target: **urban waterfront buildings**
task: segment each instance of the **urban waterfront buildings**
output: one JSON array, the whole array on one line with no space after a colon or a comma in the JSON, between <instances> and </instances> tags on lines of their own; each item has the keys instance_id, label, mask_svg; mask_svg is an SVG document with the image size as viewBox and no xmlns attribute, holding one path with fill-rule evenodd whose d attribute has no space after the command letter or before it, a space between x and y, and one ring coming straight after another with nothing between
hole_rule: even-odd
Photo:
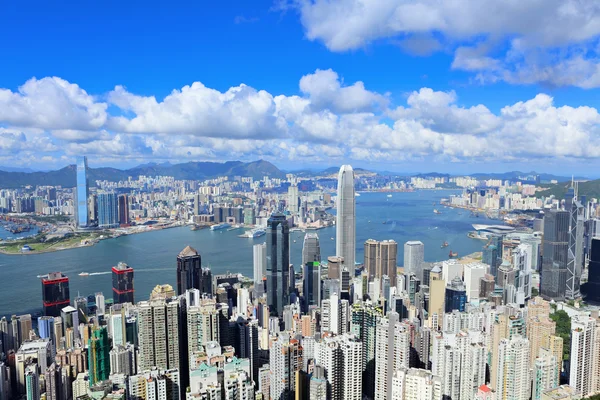
<instances>
[{"instance_id":1,"label":"urban waterfront buildings","mask_svg":"<svg viewBox=\"0 0 600 400\"><path fill-rule=\"evenodd\" d=\"M267 301L271 314L281 317L283 316L283 307L289 304L290 294L290 277L289 273L290 269L289 242L289 226L285 215L278 213L272 214L267 223Z\"/></svg>"},{"instance_id":2,"label":"urban waterfront buildings","mask_svg":"<svg viewBox=\"0 0 600 400\"><path fill-rule=\"evenodd\" d=\"M253 247L253 276L255 288L257 291L259 288L261 293L264 292L264 281L266 278L267 254L267 247L266 243L256 244Z\"/></svg>"},{"instance_id":3,"label":"urban waterfront buildings","mask_svg":"<svg viewBox=\"0 0 600 400\"><path fill-rule=\"evenodd\" d=\"M60 272L52 272L41 279L42 283L42 289L43 309L44 315L51 316L59 316L62 308L69 305L70 301L69 282L69 278Z\"/></svg>"},{"instance_id":4,"label":"urban waterfront buildings","mask_svg":"<svg viewBox=\"0 0 600 400\"><path fill-rule=\"evenodd\" d=\"M118 198L116 193L101 193L97 195L98 213L98 228L102 229L111 228L115 228L119 226L119 219Z\"/></svg>"},{"instance_id":5,"label":"urban waterfront buildings","mask_svg":"<svg viewBox=\"0 0 600 400\"><path fill-rule=\"evenodd\" d=\"M381 279L386 275L390 281L390 286L395 287L397 282L397 243L392 240L377 241L369 238L364 245L364 267L368 274L370 279L373 279L377 282L381 282Z\"/></svg>"},{"instance_id":6,"label":"urban waterfront buildings","mask_svg":"<svg viewBox=\"0 0 600 400\"><path fill-rule=\"evenodd\" d=\"M112 279L113 301L114 304L127 303L134 303L134 270L130 266L123 262L119 262L117 265L112 267Z\"/></svg>"},{"instance_id":7,"label":"urban waterfront buildings","mask_svg":"<svg viewBox=\"0 0 600 400\"><path fill-rule=\"evenodd\" d=\"M415 275L419 280L423 280L422 273L422 265L424 261L424 244L420 241L409 241L404 244L404 275L406 276Z\"/></svg>"},{"instance_id":8,"label":"urban waterfront buildings","mask_svg":"<svg viewBox=\"0 0 600 400\"><path fill-rule=\"evenodd\" d=\"M355 264L356 232L355 190L354 187L354 173L351 165L344 165L340 168L338 176L337 204L336 241L336 256L343 258L346 265L352 268Z\"/></svg>"}]
</instances>

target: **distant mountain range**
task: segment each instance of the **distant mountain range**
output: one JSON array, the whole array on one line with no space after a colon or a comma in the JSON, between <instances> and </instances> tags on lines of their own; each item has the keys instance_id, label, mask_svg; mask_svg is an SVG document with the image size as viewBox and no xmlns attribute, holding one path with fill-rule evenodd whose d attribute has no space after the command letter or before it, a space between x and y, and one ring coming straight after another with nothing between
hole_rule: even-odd
<instances>
[{"instance_id":1,"label":"distant mountain range","mask_svg":"<svg viewBox=\"0 0 600 400\"><path fill-rule=\"evenodd\" d=\"M586 196L587 200L594 198L600 198L600 178L595 180L591 180L578 183L578 197ZM549 186L546 190L537 192L536 195L538 197L548 197L552 195L559 199L563 199L568 189L571 185L571 181L570 179L566 182L562 182Z\"/></svg>"},{"instance_id":2,"label":"distant mountain range","mask_svg":"<svg viewBox=\"0 0 600 400\"><path fill-rule=\"evenodd\" d=\"M150 163L123 170L103 167L99 168L89 168L88 174L90 185L95 186L96 180L103 180L112 181L127 180L130 176L136 179L141 175L152 176L171 176L181 180L197 180L208 179L223 176L250 176L256 179L261 179L265 176L276 178L285 178L285 173L268 161L259 160L251 162L231 161L222 163L210 162L191 162L179 164L166 163L162 164ZM33 186L46 185L72 187L76 186L76 165L70 165L58 170L45 172L15 172L0 170L0 188L17 188L29 185Z\"/></svg>"},{"instance_id":3,"label":"distant mountain range","mask_svg":"<svg viewBox=\"0 0 600 400\"><path fill-rule=\"evenodd\" d=\"M222 176L249 176L255 179L261 179L265 176L276 178L285 178L286 171L281 170L270 162L263 160L249 162L235 161L219 162L190 162L178 164L164 163L145 163L129 169L119 169L106 167L90 168L88 173L90 185L94 186L97 180L117 181L126 180L130 177L137 179L140 175L151 176L172 176L180 180L196 180L209 179ZM25 186L47 185L69 187L74 187L76 183L76 165L70 165L61 169L52 171L38 171L0 166L0 188L17 188ZM531 172L512 171L504 173L480 173L468 175L480 179L492 179L515 180L519 177L534 175L539 175L542 181L555 180L559 182L570 182L572 177L567 177ZM321 170L313 169L296 170L289 172L301 177L332 176L338 175L339 167L332 167ZM580 192L587 191L591 194L596 193L595 186L598 194L593 197L600 197L600 180L580 183ZM357 175L363 175L376 173L380 175L406 177L411 175L384 171L371 171L360 168L353 169ZM565 184L550 185L546 195L553 194L558 197L564 196ZM424 173L411 176L428 177L450 177L455 175L439 173ZM574 178L582 181L586 178Z\"/></svg>"}]
</instances>

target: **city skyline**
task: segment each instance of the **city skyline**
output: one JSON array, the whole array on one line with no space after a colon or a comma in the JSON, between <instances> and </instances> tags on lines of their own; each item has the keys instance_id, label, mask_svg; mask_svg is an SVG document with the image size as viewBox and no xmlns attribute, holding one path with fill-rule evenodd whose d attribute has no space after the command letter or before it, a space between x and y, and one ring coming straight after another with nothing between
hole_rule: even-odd
<instances>
[{"instance_id":1,"label":"city skyline","mask_svg":"<svg viewBox=\"0 0 600 400\"><path fill-rule=\"evenodd\" d=\"M1 165L51 169L82 153L95 158L105 165L124 167L151 161L248 159L286 160L283 167L346 164L407 171L444 170L461 173L479 169L565 171L580 174L598 166L600 147L597 137L600 114L596 92L600 82L597 71L598 10L571 1L567 13L559 1L545 5L543 14L534 6L511 4L501 8L466 6L461 16L451 7L425 1L416 3L417 10L407 10L407 3L359 2L371 18L361 19L362 10L354 1L267 1L251 6L238 1L231 5L170 7L143 10L145 22L126 22L119 15L140 12L135 5L108 5L98 10L95 5L71 4L56 8L40 2L33 10L16 3L5 9L8 30L17 29L25 12L47 39L40 44L36 30L13 39L2 50L7 62L0 85ZM78 23L78 39L48 23L45 16L55 13L69 21L80 21L79 15L89 16L85 24ZM165 17L178 28L160 36L148 27ZM115 27L111 32L100 36L97 15L105 15ZM415 17L414 24L404 19L405 12ZM361 22L343 24L345 18ZM245 68L236 68L242 59Z\"/></svg>"}]
</instances>

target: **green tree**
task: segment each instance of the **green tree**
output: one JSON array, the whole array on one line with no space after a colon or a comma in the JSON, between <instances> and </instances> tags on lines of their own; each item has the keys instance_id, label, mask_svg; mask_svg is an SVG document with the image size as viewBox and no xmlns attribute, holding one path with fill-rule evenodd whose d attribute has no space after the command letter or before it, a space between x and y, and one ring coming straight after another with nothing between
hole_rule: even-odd
<instances>
[{"instance_id":1,"label":"green tree","mask_svg":"<svg viewBox=\"0 0 600 400\"><path fill-rule=\"evenodd\" d=\"M567 313L563 310L557 310L549 316L556 324L556 335L563 339L563 360L568 361L570 356L571 336L571 319Z\"/></svg>"}]
</instances>

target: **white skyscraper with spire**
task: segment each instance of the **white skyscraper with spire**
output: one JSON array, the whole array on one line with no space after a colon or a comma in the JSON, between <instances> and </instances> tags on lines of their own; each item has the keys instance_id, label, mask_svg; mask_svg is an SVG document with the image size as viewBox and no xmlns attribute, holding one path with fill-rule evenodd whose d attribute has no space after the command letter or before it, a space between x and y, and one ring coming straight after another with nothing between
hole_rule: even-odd
<instances>
[{"instance_id":1,"label":"white skyscraper with spire","mask_svg":"<svg viewBox=\"0 0 600 400\"><path fill-rule=\"evenodd\" d=\"M356 238L355 223L356 216L355 211L355 203L354 174L351 165L343 165L340 169L338 177L337 208L336 237L336 256L343 257L345 265L353 270L355 263L355 242Z\"/></svg>"}]
</instances>

